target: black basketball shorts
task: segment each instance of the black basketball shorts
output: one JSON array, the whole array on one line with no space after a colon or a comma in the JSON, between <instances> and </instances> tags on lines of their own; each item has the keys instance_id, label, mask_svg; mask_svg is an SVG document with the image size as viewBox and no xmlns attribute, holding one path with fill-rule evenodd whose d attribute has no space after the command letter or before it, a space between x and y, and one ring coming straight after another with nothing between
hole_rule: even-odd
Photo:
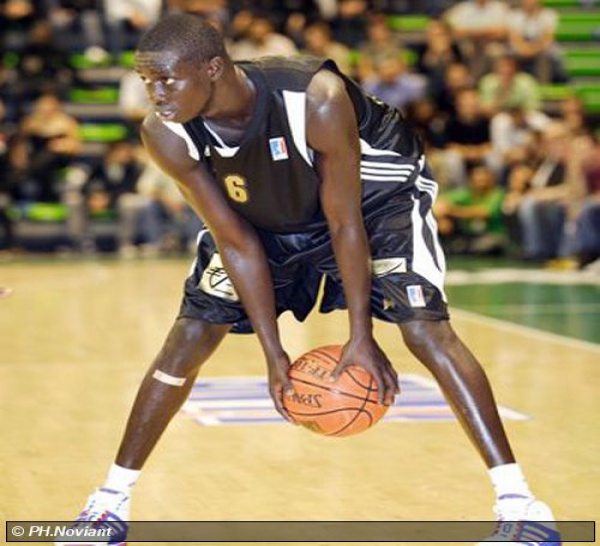
<instances>
[{"instance_id":1,"label":"black basketball shorts","mask_svg":"<svg viewBox=\"0 0 600 546\"><path fill-rule=\"evenodd\" d=\"M363 201L363 213L372 255L372 281L371 308L373 316L388 322L399 323L414 320L443 320L449 318L443 286L445 273L445 259L437 238L437 228L430 209L438 187L422 171L413 183L409 192L387 196L385 200L367 197ZM324 286L319 311L325 313L346 307L342 284L334 256L328 229L324 226L306 232L287 234L259 232L267 254L274 284L277 315L290 310L298 320L303 321L317 303L321 284L324 278ZM226 272L210 232L205 229L198 235L198 253L185 284L179 316L197 319L212 323L233 325L232 332L247 333L252 331L249 321L233 285Z\"/></svg>"}]
</instances>

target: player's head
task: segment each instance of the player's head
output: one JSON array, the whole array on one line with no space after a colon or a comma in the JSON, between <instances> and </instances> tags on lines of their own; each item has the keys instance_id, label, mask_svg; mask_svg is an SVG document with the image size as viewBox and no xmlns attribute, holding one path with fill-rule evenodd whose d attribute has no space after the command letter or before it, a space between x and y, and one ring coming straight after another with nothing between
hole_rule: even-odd
<instances>
[{"instance_id":1,"label":"player's head","mask_svg":"<svg viewBox=\"0 0 600 546\"><path fill-rule=\"evenodd\" d=\"M175 14L164 17L143 35L136 50L135 69L142 78L147 87L147 91L159 117L165 120L179 122L189 121L204 111L213 97L214 86L227 68L231 66L231 61L226 51L222 37L215 27L200 17L187 14Z\"/></svg>"}]
</instances>

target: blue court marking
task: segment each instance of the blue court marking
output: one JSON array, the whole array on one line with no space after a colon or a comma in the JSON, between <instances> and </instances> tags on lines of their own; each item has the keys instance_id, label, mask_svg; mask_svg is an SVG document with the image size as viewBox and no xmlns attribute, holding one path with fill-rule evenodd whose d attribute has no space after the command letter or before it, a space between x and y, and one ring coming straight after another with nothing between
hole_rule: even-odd
<instances>
[{"instance_id":1,"label":"blue court marking","mask_svg":"<svg viewBox=\"0 0 600 546\"><path fill-rule=\"evenodd\" d=\"M196 382L189 397L182 410L202 426L274 424L285 422L275 410L268 391L268 380L264 377L213 377L200 380ZM425 377L415 374L404 374L400 380L401 393L390 408L383 420L387 422L431 422L455 421L454 416L435 382ZM499 410L503 419L512 420L528 420L528 416L516 411L500 406Z\"/></svg>"}]
</instances>

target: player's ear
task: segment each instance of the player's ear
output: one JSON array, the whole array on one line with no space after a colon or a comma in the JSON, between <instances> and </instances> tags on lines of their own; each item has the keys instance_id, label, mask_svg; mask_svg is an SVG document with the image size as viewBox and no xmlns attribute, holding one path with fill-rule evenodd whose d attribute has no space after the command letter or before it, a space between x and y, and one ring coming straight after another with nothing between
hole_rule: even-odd
<instances>
[{"instance_id":1,"label":"player's ear","mask_svg":"<svg viewBox=\"0 0 600 546\"><path fill-rule=\"evenodd\" d=\"M209 77L211 81L215 81L219 79L223 72L224 71L225 63L223 58L219 56L215 56L208 61L207 72Z\"/></svg>"}]
</instances>

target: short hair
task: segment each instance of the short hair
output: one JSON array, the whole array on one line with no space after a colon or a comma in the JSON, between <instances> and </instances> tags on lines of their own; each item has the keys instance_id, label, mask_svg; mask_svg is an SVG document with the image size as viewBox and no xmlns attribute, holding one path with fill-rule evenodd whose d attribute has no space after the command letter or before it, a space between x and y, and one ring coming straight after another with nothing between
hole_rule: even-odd
<instances>
[{"instance_id":1,"label":"short hair","mask_svg":"<svg viewBox=\"0 0 600 546\"><path fill-rule=\"evenodd\" d=\"M137 47L137 52L174 51L181 55L181 60L196 62L204 62L218 56L229 60L225 47L223 37L215 27L200 16L189 14L171 14L161 19L142 36Z\"/></svg>"}]
</instances>

